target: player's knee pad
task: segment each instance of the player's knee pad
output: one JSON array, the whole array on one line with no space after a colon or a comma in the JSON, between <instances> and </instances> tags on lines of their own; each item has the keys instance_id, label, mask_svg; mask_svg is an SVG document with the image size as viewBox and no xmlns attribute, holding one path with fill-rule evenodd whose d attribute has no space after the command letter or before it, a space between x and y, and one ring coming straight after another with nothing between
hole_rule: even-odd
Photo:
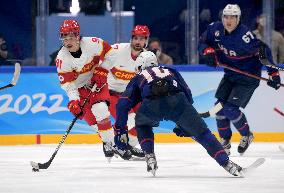
<instances>
[{"instance_id":1,"label":"player's knee pad","mask_svg":"<svg viewBox=\"0 0 284 193\"><path fill-rule=\"evenodd\" d=\"M229 119L231 120L235 120L236 118L240 116L241 112L239 109L239 107L235 105L230 103L226 103L223 108L224 115Z\"/></svg>"},{"instance_id":2,"label":"player's knee pad","mask_svg":"<svg viewBox=\"0 0 284 193\"><path fill-rule=\"evenodd\" d=\"M109 112L107 104L104 102L101 102L93 104L91 109L97 121L98 122L110 117L110 112Z\"/></svg>"}]
</instances>

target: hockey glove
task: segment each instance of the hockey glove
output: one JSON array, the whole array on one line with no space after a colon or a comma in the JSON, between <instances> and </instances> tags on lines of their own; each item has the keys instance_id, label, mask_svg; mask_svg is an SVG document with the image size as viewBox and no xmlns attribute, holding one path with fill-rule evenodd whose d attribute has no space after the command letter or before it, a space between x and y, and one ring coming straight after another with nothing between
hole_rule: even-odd
<instances>
[{"instance_id":1,"label":"hockey glove","mask_svg":"<svg viewBox=\"0 0 284 193\"><path fill-rule=\"evenodd\" d=\"M269 79L267 83L267 85L277 90L280 88L281 80L280 75L279 77L279 73L278 71L270 74L269 75Z\"/></svg>"},{"instance_id":2,"label":"hockey glove","mask_svg":"<svg viewBox=\"0 0 284 193\"><path fill-rule=\"evenodd\" d=\"M91 79L92 85L97 84L97 88L99 89L103 87L107 82L108 71L106 69L99 67L97 67L94 72L93 75L93 77Z\"/></svg>"},{"instance_id":3,"label":"hockey glove","mask_svg":"<svg viewBox=\"0 0 284 193\"><path fill-rule=\"evenodd\" d=\"M80 104L80 101L78 100L71 100L68 104L67 106L69 110L74 116L79 116L77 115L83 114ZM78 117L81 119L82 117L83 116Z\"/></svg>"},{"instance_id":4,"label":"hockey glove","mask_svg":"<svg viewBox=\"0 0 284 193\"><path fill-rule=\"evenodd\" d=\"M190 135L185 132L184 129L183 130L180 126L176 125L176 126L173 130L174 133L179 137L190 137Z\"/></svg>"},{"instance_id":5,"label":"hockey glove","mask_svg":"<svg viewBox=\"0 0 284 193\"><path fill-rule=\"evenodd\" d=\"M115 136L114 137L114 141L118 149L125 150L127 150L128 146L129 138L128 136L128 132L127 128L116 128L114 125L114 132Z\"/></svg>"},{"instance_id":6,"label":"hockey glove","mask_svg":"<svg viewBox=\"0 0 284 193\"><path fill-rule=\"evenodd\" d=\"M204 49L203 53L203 57L206 63L206 65L213 67L216 67L217 65L216 58L216 54L214 49L210 47L209 47L205 49Z\"/></svg>"}]
</instances>

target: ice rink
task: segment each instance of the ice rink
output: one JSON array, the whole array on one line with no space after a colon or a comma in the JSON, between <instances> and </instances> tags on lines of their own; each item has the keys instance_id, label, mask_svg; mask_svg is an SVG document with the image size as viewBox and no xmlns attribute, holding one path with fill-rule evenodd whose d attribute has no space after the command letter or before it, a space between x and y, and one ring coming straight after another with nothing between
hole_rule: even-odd
<instances>
[{"instance_id":1,"label":"ice rink","mask_svg":"<svg viewBox=\"0 0 284 193\"><path fill-rule=\"evenodd\" d=\"M32 172L29 162L34 161L42 163L47 161L55 149L57 144L51 145L19 146L0 146L0 192L3 193L239 193L250 193L254 192L261 193L284 193L284 153L279 150L279 145L284 146L284 143L253 143L244 156L240 157L237 153L237 144L233 143L231 159L243 167L247 166L258 158L263 157L267 160L263 165L250 173L244 178L233 177L217 164L214 160L210 158L202 147L195 143L184 143L180 144L156 144L155 149L159 168L154 178L151 173L146 172L146 161L124 161L115 157L110 164L104 157L101 144L93 145L63 145L49 168L38 172Z\"/></svg>"}]
</instances>

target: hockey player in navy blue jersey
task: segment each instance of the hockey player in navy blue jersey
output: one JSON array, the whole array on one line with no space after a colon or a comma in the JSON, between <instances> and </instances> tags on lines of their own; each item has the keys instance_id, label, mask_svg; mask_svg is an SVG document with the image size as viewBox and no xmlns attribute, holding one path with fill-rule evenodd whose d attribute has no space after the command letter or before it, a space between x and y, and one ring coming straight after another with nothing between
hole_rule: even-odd
<instances>
[{"instance_id":1,"label":"hockey player in navy blue jersey","mask_svg":"<svg viewBox=\"0 0 284 193\"><path fill-rule=\"evenodd\" d=\"M219 63L224 64L248 73L259 76L261 75L262 64L259 59L259 55L265 56L269 61L270 63L274 64L272 58L271 51L266 45L256 38L254 34L244 25L240 23L241 11L239 6L235 4L229 4L223 9L222 18L222 22L217 22L210 24L205 32L201 36L199 42L199 52L205 60L207 65L216 67ZM245 108L252 96L255 90L259 85L259 80L225 69L223 77L216 92L215 96L217 99L216 105L219 101L223 104L223 108L216 114L216 118L218 130L221 140L221 144L229 155L231 146L230 141L232 135L232 131L230 127L231 122L242 136L238 148L238 152L242 155L247 149L253 139L253 135L251 131L245 115L239 108ZM277 70L267 67L267 70L269 77L268 85L278 90L280 86L280 78L279 73ZM263 53L258 53L260 49Z\"/></svg>"},{"instance_id":2,"label":"hockey player in navy blue jersey","mask_svg":"<svg viewBox=\"0 0 284 193\"><path fill-rule=\"evenodd\" d=\"M230 160L227 154L220 143L208 128L206 124L200 117L193 105L192 95L190 90L181 76L177 71L168 67L159 67L157 61L155 54L149 51L141 53L135 62L135 67L138 74L131 80L116 106L117 110L117 119L114 127L115 135L115 142L118 148L125 151L127 147L128 138L126 124L127 126L127 115L129 110L141 101L141 106L136 114L135 123L140 145L145 154L147 165L147 172L151 171L154 176L157 168L157 163L154 151L154 138L153 127L157 127L163 119L173 121L181 127L175 128L174 132L179 136L184 137L192 137L205 148L211 157L228 172L235 176L242 175L242 168Z\"/></svg>"}]
</instances>

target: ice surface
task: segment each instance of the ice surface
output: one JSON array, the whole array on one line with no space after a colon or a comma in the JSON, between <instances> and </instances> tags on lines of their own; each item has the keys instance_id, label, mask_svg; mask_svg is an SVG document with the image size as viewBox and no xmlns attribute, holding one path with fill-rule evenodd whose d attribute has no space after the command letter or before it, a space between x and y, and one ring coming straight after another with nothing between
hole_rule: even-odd
<instances>
[{"instance_id":1,"label":"ice surface","mask_svg":"<svg viewBox=\"0 0 284 193\"><path fill-rule=\"evenodd\" d=\"M208 156L205 150L199 145L195 143L185 143L181 144L156 144L155 149L159 168L156 173L156 177L152 177L151 173L146 172L146 161L124 161L115 157L109 164L103 154L101 144L93 145L63 145L49 168L38 172L33 172L29 162L34 161L42 163L47 161L56 148L56 144L52 145L16 146L0 146L0 192L3 193L239 193L250 193L254 192L261 193L280 193L284 192L284 153L279 150L278 146L284 144L278 143L253 143L245 154L241 158L237 152L237 143L232 143L232 154L231 159L243 167L247 166L257 158L262 157L266 158L266 162L244 178L240 178L234 177L229 174L212 159Z\"/></svg>"}]
</instances>

